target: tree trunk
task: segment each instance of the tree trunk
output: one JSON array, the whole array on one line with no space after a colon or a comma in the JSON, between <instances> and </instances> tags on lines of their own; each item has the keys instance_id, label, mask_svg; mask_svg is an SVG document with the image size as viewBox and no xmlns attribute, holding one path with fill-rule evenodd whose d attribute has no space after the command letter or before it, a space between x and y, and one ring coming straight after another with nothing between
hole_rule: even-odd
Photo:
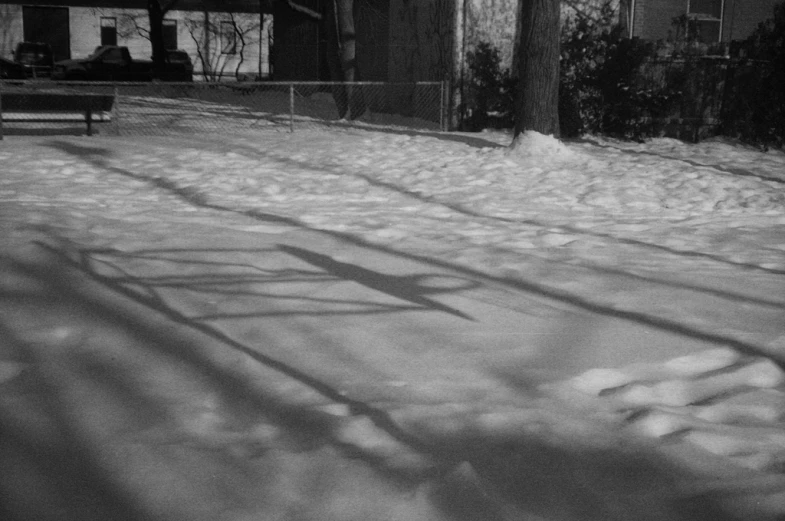
<instances>
[{"instance_id":1,"label":"tree trunk","mask_svg":"<svg viewBox=\"0 0 785 521\"><path fill-rule=\"evenodd\" d=\"M153 70L153 77L160 78L163 74L165 67L165 48L163 38L163 25L164 11L159 0L148 0L147 5L150 28L149 32L152 50Z\"/></svg>"},{"instance_id":2,"label":"tree trunk","mask_svg":"<svg viewBox=\"0 0 785 521\"><path fill-rule=\"evenodd\" d=\"M332 81L349 82L355 82L360 81L360 74L356 58L356 36L354 20L354 0L328 0L326 12L324 19L328 44L327 59ZM361 86L337 85L333 92L340 118L356 119L364 114L367 108Z\"/></svg>"},{"instance_id":3,"label":"tree trunk","mask_svg":"<svg viewBox=\"0 0 785 521\"><path fill-rule=\"evenodd\" d=\"M521 0L520 9L520 38L518 50L518 85L516 107L515 137L527 130L531 130L559 138L558 100L559 84L559 28L560 0Z\"/></svg>"}]
</instances>

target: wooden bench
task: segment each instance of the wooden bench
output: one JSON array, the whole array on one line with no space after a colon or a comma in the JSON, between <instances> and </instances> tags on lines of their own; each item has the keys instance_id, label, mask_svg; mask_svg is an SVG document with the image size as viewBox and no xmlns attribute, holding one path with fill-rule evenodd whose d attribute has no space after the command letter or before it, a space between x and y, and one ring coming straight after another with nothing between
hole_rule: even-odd
<instances>
[{"instance_id":1,"label":"wooden bench","mask_svg":"<svg viewBox=\"0 0 785 521\"><path fill-rule=\"evenodd\" d=\"M67 115L74 115L83 116L87 127L87 134L92 136L92 122L97 121L103 121L103 113L110 112L114 103L114 95L83 93L20 92L0 92L0 140L3 136L3 122L36 123L62 123L72 121ZM12 114L21 114L17 117L8 117ZM93 117L100 114L98 120Z\"/></svg>"}]
</instances>

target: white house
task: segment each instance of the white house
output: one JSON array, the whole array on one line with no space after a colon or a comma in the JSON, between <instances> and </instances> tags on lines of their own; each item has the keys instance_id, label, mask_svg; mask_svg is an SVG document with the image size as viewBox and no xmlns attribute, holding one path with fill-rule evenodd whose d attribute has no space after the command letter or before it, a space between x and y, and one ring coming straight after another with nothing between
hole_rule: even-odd
<instances>
[{"instance_id":1,"label":"white house","mask_svg":"<svg viewBox=\"0 0 785 521\"><path fill-rule=\"evenodd\" d=\"M8 57L18 42L26 41L50 43L56 60L88 56L99 45L126 45L135 59L151 59L151 45L147 37L149 24L145 1L133 0L42 0L30 0L19 2L0 0L0 55ZM185 50L193 60L196 80L204 76L209 79L234 78L240 75L250 77L264 77L269 75L269 55L272 21L268 2L256 0L227 0L223 1L179 0L173 9L166 13L164 24L164 40L167 48Z\"/></svg>"}]
</instances>

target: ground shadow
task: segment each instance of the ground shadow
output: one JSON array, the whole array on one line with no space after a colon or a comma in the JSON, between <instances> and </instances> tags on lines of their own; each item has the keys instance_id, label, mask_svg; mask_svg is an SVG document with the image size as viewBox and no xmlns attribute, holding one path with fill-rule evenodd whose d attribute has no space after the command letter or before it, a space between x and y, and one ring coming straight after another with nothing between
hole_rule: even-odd
<instances>
[{"instance_id":1,"label":"ground shadow","mask_svg":"<svg viewBox=\"0 0 785 521\"><path fill-rule=\"evenodd\" d=\"M742 268L746 270L757 271L779 275L785 274L785 270L764 267L756 264L734 261L716 254L687 250L681 250L653 243L627 237L622 237L609 233L605 233L567 225L558 225L534 219L520 219L495 216L475 211L460 204L442 200L437 196L425 194L407 189L394 183L382 181L366 174L356 173L344 173L332 167L331 172L336 174L349 176L364 180L370 185L383 188L425 203L438 205L460 214L474 218L514 224L521 224L546 229L557 229L576 236L587 236L610 239L615 242L660 251L677 257L705 259L719 263ZM258 157L270 159L285 164L290 164L298 168L309 170L331 168L328 166L310 164L306 162L279 157L269 153L265 153L251 147L238 147Z\"/></svg>"},{"instance_id":2,"label":"ground shadow","mask_svg":"<svg viewBox=\"0 0 785 521\"><path fill-rule=\"evenodd\" d=\"M773 177L757 173L741 168L729 168L713 164L705 164L691 159L643 150L631 150L598 143L594 141L586 139L582 139L578 142L589 144L601 148L607 148L615 150L627 155L642 155L682 162L697 168L703 168L712 169L726 174L745 177L750 177L781 184L785 184L785 178Z\"/></svg>"},{"instance_id":3,"label":"ground shadow","mask_svg":"<svg viewBox=\"0 0 785 521\"><path fill-rule=\"evenodd\" d=\"M677 470L652 453L622 441L613 446L610 438L594 445L566 441L569 435L553 432L551 437L523 433L515 438L494 442L478 439L463 439L456 442L464 445L469 455L467 460L487 491L502 500L508 514L514 514L516 519L547 519L593 521L623 521L633 519L643 521L741 521L722 504L723 493L710 488L702 492L691 491L689 485L694 484L688 474Z\"/></svg>"},{"instance_id":4,"label":"ground shadow","mask_svg":"<svg viewBox=\"0 0 785 521\"><path fill-rule=\"evenodd\" d=\"M29 319L40 333L28 332L29 340L16 334L22 322L0 320L0 356L9 347L30 366L22 375L0 385L4 396L20 396L20 402L0 400L0 459L6 463L17 461L19 469L5 467L4 474L29 485L19 488L3 479L5 519L22 521L38 511L36 518L56 521L113 519L126 520L173 519L145 509L145 498L130 493L118 472L116 457L105 454L107 444L116 443L106 428L128 438L134 447L139 443L163 459L165 468L178 467L184 447L193 447L205 468L223 468L231 474L249 474L255 461L272 453L323 453L323 449L369 466L382 481L389 481L393 487L415 487L432 472L391 467L385 459L338 436L344 418L357 415L369 417L381 431L430 454L427 444L399 429L385 413L345 394L297 369L266 356L206 326L194 323L170 310L148 303L148 309L165 320L153 320L101 292L130 297L137 303L146 303L93 273L71 271L77 267L52 250L53 259L28 263L0 258L5 272L26 281L33 292L46 288L40 299L14 288L0 288L0 307L25 303L38 318ZM172 409L171 396L154 392L157 385L169 390L172 382L140 378L138 371L145 359L155 363L154 372L171 364L170 378L196 382L224 405L224 415L232 420L232 430L217 437L202 429L191 435L176 427L177 415ZM197 337L182 332L184 327L247 355L251 359L347 406L347 416L334 416L273 394L265 383L249 379L249 374L221 365ZM273 438L253 433L258 424L271 424L282 433ZM179 476L181 483L166 484L177 494L188 489L189 476ZM65 329L85 332L68 339L56 333ZM133 351L101 350L106 343L117 344ZM37 498L44 503L39 510L23 510ZM98 284L98 292L88 289L83 276ZM40 486L33 486L32 477L40 477ZM66 316L68 325L56 326ZM281 459L273 454L272 464ZM104 420L95 413L103 410ZM49 422L43 431L41 421Z\"/></svg>"},{"instance_id":5,"label":"ground shadow","mask_svg":"<svg viewBox=\"0 0 785 521\"><path fill-rule=\"evenodd\" d=\"M296 219L254 210L240 210L216 204L210 203L207 195L188 187L182 187L162 177L153 177L140 174L109 165L101 156L104 152L93 152L93 149L57 140L48 145L82 158L98 167L123 176L144 181L177 195L187 202L196 206L242 215L256 220L289 225L299 229L315 231L354 245L386 253L432 266L444 268L474 280L497 283L531 294L544 297L601 315L617 318L695 339L727 346L746 354L768 357L785 369L785 354L780 354L761 346L710 331L706 331L669 319L650 315L642 312L620 309L571 292L551 287L538 281L509 277L491 276L476 270L423 255L399 251L393 248L367 242L351 234L326 230L315 229ZM683 251L631 239L620 239L610 235L597 233L597 236L606 236L622 243L658 249L679 256L706 258L715 261L767 273L782 274L783 270L770 269L755 265L734 262L714 255L688 251ZM450 208L473 216L496 219L451 204ZM518 221L502 218L497 220L525 223L541 226L548 224L528 220ZM585 230L562 227L566 231L584 234ZM256 150L256 154L262 157L268 156ZM315 165L305 165L311 168Z\"/></svg>"},{"instance_id":6,"label":"ground shadow","mask_svg":"<svg viewBox=\"0 0 785 521\"><path fill-rule=\"evenodd\" d=\"M275 248L241 249L147 249L131 251L120 251L109 248L81 249L78 260L87 269L98 272L108 279L141 297L162 306L168 306L161 292L169 289L182 290L202 295L204 299L229 298L236 299L246 297L261 302L292 302L284 309L204 314L190 314L188 318L196 321L289 315L296 316L361 315L430 310L446 313L467 320L474 321L473 317L426 296L440 294L455 294L476 288L479 284L464 278L450 277L455 280L446 287L427 283L434 275L416 274L396 276L370 270L357 265L340 262L314 251L287 245L279 245ZM266 269L250 263L203 259L199 256L248 254L261 255L279 252L293 256L317 268L313 270L292 268ZM356 297L317 297L318 289L343 281L355 282L367 288L409 303L405 305L379 302L375 300ZM137 263L142 262L157 266L155 275L136 275L124 268L122 263ZM280 288L293 284L301 288L296 291L265 290L270 287ZM248 302L248 307L253 308L253 302ZM171 266L163 271L163 266Z\"/></svg>"},{"instance_id":7,"label":"ground shadow","mask_svg":"<svg viewBox=\"0 0 785 521\"><path fill-rule=\"evenodd\" d=\"M122 278L119 282L114 277L102 274L97 271L89 250L70 249L70 253L65 253L44 243L37 244L54 257L57 264L70 267L108 291L127 298L171 322L187 327L242 353L261 364L298 381L333 401L347 405L354 414L366 416L390 435L403 443L417 447L421 446L422 442L400 430L385 412L351 398L332 386L299 370L233 338L223 331L204 322L195 320L167 304L166 300L148 287L141 291L128 286ZM28 272L33 269L32 274L46 281L48 285L77 293L77 288L64 276L54 279L50 273L16 264L18 270ZM129 320L119 309L111 318L113 322L123 323ZM106 315L111 308L92 303L97 309L105 309L100 315ZM75 250L78 258L73 258Z\"/></svg>"},{"instance_id":8,"label":"ground shadow","mask_svg":"<svg viewBox=\"0 0 785 521\"><path fill-rule=\"evenodd\" d=\"M422 275L414 275L396 276L384 274L355 265L337 261L326 255L297 247L279 244L278 249L317 267L338 278L356 282L366 287L412 303L425 308L443 312L468 320L475 321L472 317L460 311L428 298L424 295L430 294L449 293L477 287L478 283L466 281L463 287L447 289L422 285L420 281L427 277Z\"/></svg>"},{"instance_id":9,"label":"ground shadow","mask_svg":"<svg viewBox=\"0 0 785 521\"><path fill-rule=\"evenodd\" d=\"M98 450L106 439L86 427L137 424L127 413L103 417L84 413L85 399L113 403L118 412L132 410L153 427L174 420L165 400L148 389L155 381L139 379L137 364L149 354L158 367L170 363L176 378L198 382L219 394L244 432L260 422L271 422L285 433L273 440L249 436L222 441L203 435L152 442L148 436L139 439L164 463L157 472L180 465L186 447L196 448L198 465L244 478L234 486L248 490L256 484L255 461L283 472L268 479L286 479L293 469L273 465L282 454L311 454L322 459L305 488L315 495L330 498L322 483L335 481L358 487L351 497L356 508L385 498L377 496L388 487L412 491L419 490L439 509L438 519L498 521L513 519L557 519L567 521L731 521L712 494L691 494L680 487L690 476L649 455L608 443L602 448L593 447L597 439L581 446L558 426L534 420L531 427L538 435L522 433L503 440L467 434L435 436L414 435L397 424L385 411L348 397L333 387L202 324L194 322L155 301L129 293L123 285L94 271L90 264L73 259L74 247L67 253L42 245L47 256L32 263L3 258L4 268L40 291L38 295L53 304L40 310L34 301L29 309L40 313L33 322L44 332L58 323L57 316L64 312L70 327L83 327L86 333L70 337L20 337L15 332L20 323L0 322L2 337L31 363L32 386L18 392L35 392L32 402L43 417L52 418L48 432L60 437L58 443L42 451L40 429L19 419L0 403L3 438L27 459L17 478L34 471L49 480L50 488L33 488L41 500L60 495L66 506L86 507L89 511L61 510L61 517L41 515L36 519L155 519L172 519L149 511L139 494L129 496L124 482L117 477L116 458ZM345 418L314 410L265 390L264 383L217 361L199 338L212 339L348 408ZM432 466L414 473L393 465L384 457L337 435L346 418L363 416L400 444L434 462ZM382 481L373 486L361 484L362 473L346 479L341 473L354 461L369 466ZM25 291L24 284L0 288L0 306L8 295ZM344 461L334 464L324 461L325 446L343 455ZM192 470L191 475L175 474L183 487L202 471ZM322 519L293 513L281 519ZM106 343L119 343L121 348L102 353ZM31 495L29 488L13 495L14 500ZM13 515L18 504L4 503ZM15 380L11 385L24 387L24 381ZM142 310L123 303L127 298ZM92 391L74 394L80 387ZM309 469L308 460L297 459ZM181 489L174 485L175 497Z\"/></svg>"},{"instance_id":10,"label":"ground shadow","mask_svg":"<svg viewBox=\"0 0 785 521\"><path fill-rule=\"evenodd\" d=\"M31 128L9 127L4 122L3 132L3 136L50 136L59 135L82 136L87 136L87 133L84 122L80 125L71 127L47 128ZM102 130L94 126L93 131L93 135L99 135L103 133Z\"/></svg>"}]
</instances>

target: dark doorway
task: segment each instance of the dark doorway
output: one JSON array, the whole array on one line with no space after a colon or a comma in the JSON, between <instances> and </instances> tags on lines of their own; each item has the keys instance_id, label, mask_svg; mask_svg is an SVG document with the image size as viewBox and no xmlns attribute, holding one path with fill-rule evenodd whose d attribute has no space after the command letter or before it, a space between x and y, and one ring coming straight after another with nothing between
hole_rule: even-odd
<instances>
[{"instance_id":1,"label":"dark doorway","mask_svg":"<svg viewBox=\"0 0 785 521\"><path fill-rule=\"evenodd\" d=\"M23 6L23 36L25 41L47 43L52 48L54 60L57 61L71 58L70 45L69 13L68 7L57 7Z\"/></svg>"},{"instance_id":2,"label":"dark doorway","mask_svg":"<svg viewBox=\"0 0 785 521\"><path fill-rule=\"evenodd\" d=\"M101 45L117 45L117 19L114 17L101 17Z\"/></svg>"}]
</instances>

